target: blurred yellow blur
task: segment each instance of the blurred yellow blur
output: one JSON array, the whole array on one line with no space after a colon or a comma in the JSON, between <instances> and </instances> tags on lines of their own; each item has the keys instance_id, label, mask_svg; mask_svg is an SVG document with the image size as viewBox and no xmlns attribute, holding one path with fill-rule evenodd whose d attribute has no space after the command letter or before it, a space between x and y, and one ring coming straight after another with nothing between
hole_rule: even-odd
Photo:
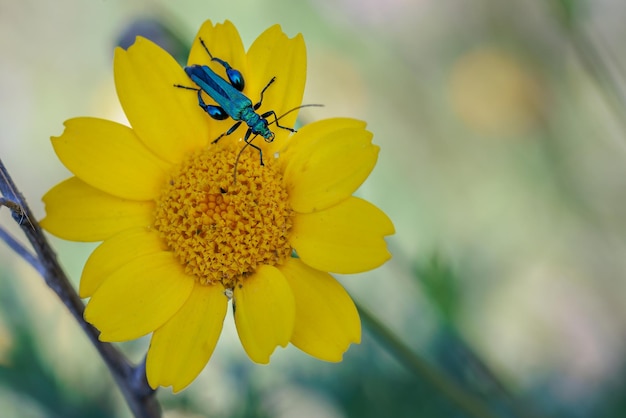
<instances>
[{"instance_id":1,"label":"blurred yellow blur","mask_svg":"<svg viewBox=\"0 0 626 418\"><path fill-rule=\"evenodd\" d=\"M518 56L513 55L511 51L491 46L480 46L465 53L454 63L448 84L450 101L458 115L467 126L481 135L492 137L508 137L526 134L535 127L541 117L544 100L544 90L529 64L525 62Z\"/></svg>"}]
</instances>

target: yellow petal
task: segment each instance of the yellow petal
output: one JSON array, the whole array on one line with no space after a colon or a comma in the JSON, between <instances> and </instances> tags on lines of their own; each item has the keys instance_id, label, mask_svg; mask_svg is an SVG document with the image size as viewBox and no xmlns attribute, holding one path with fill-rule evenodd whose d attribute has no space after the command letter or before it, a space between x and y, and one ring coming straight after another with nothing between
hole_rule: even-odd
<instances>
[{"instance_id":1,"label":"yellow petal","mask_svg":"<svg viewBox=\"0 0 626 418\"><path fill-rule=\"evenodd\" d=\"M141 202L122 199L100 191L88 185L76 177L72 177L58 184L45 194L42 199L45 205L46 216L41 222L41 226L54 235L64 239L75 241L102 241L121 231L135 227L149 227L152 223L154 207L154 202Z\"/></svg>"},{"instance_id":2,"label":"yellow petal","mask_svg":"<svg viewBox=\"0 0 626 418\"><path fill-rule=\"evenodd\" d=\"M233 68L241 72L247 83L247 62L242 42L238 32L234 25L228 20L221 24L214 24L208 19L200 29L192 45L187 65L207 65L227 82L228 80L224 67L216 61L211 61L211 58L198 39L202 38L212 56L227 62ZM230 118L219 121L213 119L205 113L205 122L210 128L211 136L209 140L213 140L226 131L236 122ZM247 128L245 124L228 138L237 138L242 136ZM206 95L202 95L206 104L215 104L215 101ZM197 106L197 96L193 94L193 99ZM193 85L190 79L186 85Z\"/></svg>"},{"instance_id":3,"label":"yellow petal","mask_svg":"<svg viewBox=\"0 0 626 418\"><path fill-rule=\"evenodd\" d=\"M211 61L211 57L207 53L200 43L199 39L203 40L209 51L213 56L229 63L231 67L240 71L245 77L246 69L246 58L242 41L236 28L231 22L227 20L223 23L218 23L214 25L209 19L203 23L196 36L192 45L187 64L188 66L195 65L207 65L226 80L229 80L226 76L225 69L222 65L215 61Z\"/></svg>"},{"instance_id":4,"label":"yellow petal","mask_svg":"<svg viewBox=\"0 0 626 418\"><path fill-rule=\"evenodd\" d=\"M186 74L174 59L157 45L146 39L138 37L136 42L126 51L120 48L115 49L114 66L115 83L119 100L134 131L147 147L164 160L173 163L180 162L186 153L206 145L210 137L206 120L207 115L198 105L195 92L174 87L174 84L193 86Z\"/></svg>"},{"instance_id":5,"label":"yellow petal","mask_svg":"<svg viewBox=\"0 0 626 418\"><path fill-rule=\"evenodd\" d=\"M312 145L318 143L319 139L327 136L339 129L365 129L366 122L351 118L343 118L339 117L320 120L306 125L299 130L297 134L293 136L285 143L285 147L279 150L281 154L279 161L286 165L292 158L296 158L305 154L305 152L300 151L300 148L311 149Z\"/></svg>"},{"instance_id":6,"label":"yellow petal","mask_svg":"<svg viewBox=\"0 0 626 418\"><path fill-rule=\"evenodd\" d=\"M115 196L132 200L149 200L158 196L165 182L168 166L148 150L139 140L131 129L123 125L106 120L85 117L72 119L65 122L65 130L61 136L52 138L52 143L58 157L69 170L86 183L98 189Z\"/></svg>"},{"instance_id":7,"label":"yellow petal","mask_svg":"<svg viewBox=\"0 0 626 418\"><path fill-rule=\"evenodd\" d=\"M255 362L264 364L269 362L269 357L277 346L285 346L289 343L293 330L295 314L295 307L293 294L283 274L275 267L264 265L257 269L254 275L243 282L243 286L235 287L233 299L235 310L235 321L240 340L248 356Z\"/></svg>"},{"instance_id":8,"label":"yellow petal","mask_svg":"<svg viewBox=\"0 0 626 418\"><path fill-rule=\"evenodd\" d=\"M182 267L175 259L171 252L161 252L134 259L111 274L98 288L88 303L84 315L85 319L100 331L100 341L116 342L136 339L153 331L165 323L178 311L188 298L194 286L194 279L186 275Z\"/></svg>"},{"instance_id":9,"label":"yellow petal","mask_svg":"<svg viewBox=\"0 0 626 418\"><path fill-rule=\"evenodd\" d=\"M323 211L307 214L297 214L294 219L294 223L291 232L290 242L303 262L312 267L319 270L340 273L356 273L370 270L379 266L391 257L383 237L394 233L393 225L387 216L378 208L366 201L355 197L351 197L341 203Z\"/></svg>"},{"instance_id":10,"label":"yellow petal","mask_svg":"<svg viewBox=\"0 0 626 418\"><path fill-rule=\"evenodd\" d=\"M89 257L84 267L80 281L79 294L81 298L90 297L107 277L119 268L135 259L146 255L164 251L167 249L165 244L154 229L148 228L135 228L123 231L100 244Z\"/></svg>"},{"instance_id":11,"label":"yellow petal","mask_svg":"<svg viewBox=\"0 0 626 418\"><path fill-rule=\"evenodd\" d=\"M279 118L286 112L302 104L302 101L306 79L306 48L302 35L298 34L293 38L288 38L282 31L279 25L274 25L261 34L251 46L247 54L249 71L246 75L247 86L245 90L246 95L255 103L260 99L260 92L272 78L276 77L275 82L265 91L262 105L256 112L260 114L273 110ZM291 134L288 130L282 129L273 124L269 126L276 136L276 145ZM279 120L280 125L293 128L299 112L295 111ZM267 146L268 156L275 152L273 147ZM265 141L257 140L255 145L263 145ZM275 118L271 116L267 118L270 123L274 122Z\"/></svg>"},{"instance_id":12,"label":"yellow petal","mask_svg":"<svg viewBox=\"0 0 626 418\"><path fill-rule=\"evenodd\" d=\"M351 119L337 118L313 123L302 128L290 141L290 152L286 157L288 161L283 176L289 194L290 204L295 211L302 213L310 213L328 208L344 200L353 194L368 176L376 164L379 148L371 144L372 134L365 129L365 123Z\"/></svg>"},{"instance_id":13,"label":"yellow petal","mask_svg":"<svg viewBox=\"0 0 626 418\"><path fill-rule=\"evenodd\" d=\"M173 386L173 391L177 392L183 389L193 381L209 361L222 330L228 300L224 294L224 287L220 284L205 286L196 284L189 298L177 313L167 322L155 331L152 337L150 347L147 355L146 366L147 379L152 389L161 386Z\"/></svg>"},{"instance_id":14,"label":"yellow petal","mask_svg":"<svg viewBox=\"0 0 626 418\"><path fill-rule=\"evenodd\" d=\"M359 343L361 339L361 327L358 312L351 298L344 289L330 274L313 269L307 266L299 260L291 258L280 269L285 276L293 292L296 303L296 320L291 342L301 350L319 359L334 362L341 361L343 354L348 348L351 343Z\"/></svg>"}]
</instances>

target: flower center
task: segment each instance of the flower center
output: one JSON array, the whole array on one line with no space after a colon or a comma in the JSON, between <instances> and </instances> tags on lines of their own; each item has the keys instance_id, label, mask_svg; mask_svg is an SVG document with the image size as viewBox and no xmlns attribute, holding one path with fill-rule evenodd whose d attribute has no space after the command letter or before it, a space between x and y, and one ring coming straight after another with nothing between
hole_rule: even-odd
<instances>
[{"instance_id":1,"label":"flower center","mask_svg":"<svg viewBox=\"0 0 626 418\"><path fill-rule=\"evenodd\" d=\"M213 145L189 155L172 174L156 205L155 226L158 231L187 273L204 285L221 281L227 289L232 288L242 279L252 273L262 264L279 265L292 254L287 235L292 225L292 212L287 203L287 193L282 184L282 175L273 164L272 158L264 158L265 166L261 166L257 151L248 146L238 161L236 183L234 177L234 164L240 149Z\"/></svg>"}]
</instances>

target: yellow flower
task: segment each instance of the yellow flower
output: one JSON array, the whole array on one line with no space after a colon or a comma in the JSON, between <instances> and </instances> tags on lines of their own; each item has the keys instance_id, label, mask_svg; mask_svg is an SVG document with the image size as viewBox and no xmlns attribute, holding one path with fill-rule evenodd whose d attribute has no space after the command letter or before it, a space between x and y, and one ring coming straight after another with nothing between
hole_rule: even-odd
<instances>
[{"instance_id":1,"label":"yellow flower","mask_svg":"<svg viewBox=\"0 0 626 418\"><path fill-rule=\"evenodd\" d=\"M245 351L256 363L267 363L275 348L290 343L316 358L339 362L350 344L360 342L361 330L357 311L347 292L328 272L355 273L373 269L391 258L383 238L395 231L387 215L371 204L352 195L373 169L379 152L363 122L344 118L329 119L307 125L294 134L270 124L276 140L268 144L260 137L253 143L263 149L264 167L258 151L248 146L239 158L235 180L235 162L243 144L245 125L216 144L210 142L230 127L233 120L214 121L199 107L195 92L177 88L173 84L194 86L180 66L164 50L142 37L127 50L115 50L114 73L118 97L132 128L102 119L84 117L66 121L63 135L51 139L59 159L75 175L51 189L44 197L47 215L41 224L54 235L73 241L103 241L85 264L79 290L81 297L90 297L84 317L100 331L101 341L121 342L153 333L145 367L150 386L172 386L175 392L187 386L207 364L220 335L228 301L232 298L236 328ZM301 104L306 70L305 46L301 34L289 40L277 24L263 33L245 54L237 29L228 21L223 24L204 23L195 39L188 64L208 65L224 77L224 68L210 59L197 38L202 38L212 53L243 73L246 84L243 93L256 103L263 88L274 75L277 81L266 91L259 114L272 109L279 115ZM279 121L283 126L295 125L295 111Z\"/></svg>"}]
</instances>

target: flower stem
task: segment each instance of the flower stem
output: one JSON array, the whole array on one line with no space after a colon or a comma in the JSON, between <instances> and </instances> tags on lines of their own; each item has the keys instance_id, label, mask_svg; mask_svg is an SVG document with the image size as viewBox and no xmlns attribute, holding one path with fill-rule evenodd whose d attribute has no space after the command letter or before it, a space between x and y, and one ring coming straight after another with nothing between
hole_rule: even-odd
<instances>
[{"instance_id":1,"label":"flower stem","mask_svg":"<svg viewBox=\"0 0 626 418\"><path fill-rule=\"evenodd\" d=\"M34 249L34 255L3 230L0 230L0 239L4 240L14 251L32 265L43 277L46 283L58 296L74 317L95 347L107 365L135 417L140 418L156 418L161 417L161 408L154 395L155 391L149 387L145 378L137 379L134 372L136 368L132 366L128 359L116 348L112 344L100 342L98 338L99 332L84 320L83 315L85 306L57 261L56 256L22 195L17 189L0 158L0 195L0 207L4 206L10 209L14 219L19 225Z\"/></svg>"},{"instance_id":2,"label":"flower stem","mask_svg":"<svg viewBox=\"0 0 626 418\"><path fill-rule=\"evenodd\" d=\"M378 340L403 363L410 369L418 375L424 378L449 399L456 404L469 415L476 418L496 418L487 405L481 400L475 396L469 393L439 370L432 366L424 359L415 353L372 314L360 304L356 303L361 317L370 331L374 333Z\"/></svg>"}]
</instances>

